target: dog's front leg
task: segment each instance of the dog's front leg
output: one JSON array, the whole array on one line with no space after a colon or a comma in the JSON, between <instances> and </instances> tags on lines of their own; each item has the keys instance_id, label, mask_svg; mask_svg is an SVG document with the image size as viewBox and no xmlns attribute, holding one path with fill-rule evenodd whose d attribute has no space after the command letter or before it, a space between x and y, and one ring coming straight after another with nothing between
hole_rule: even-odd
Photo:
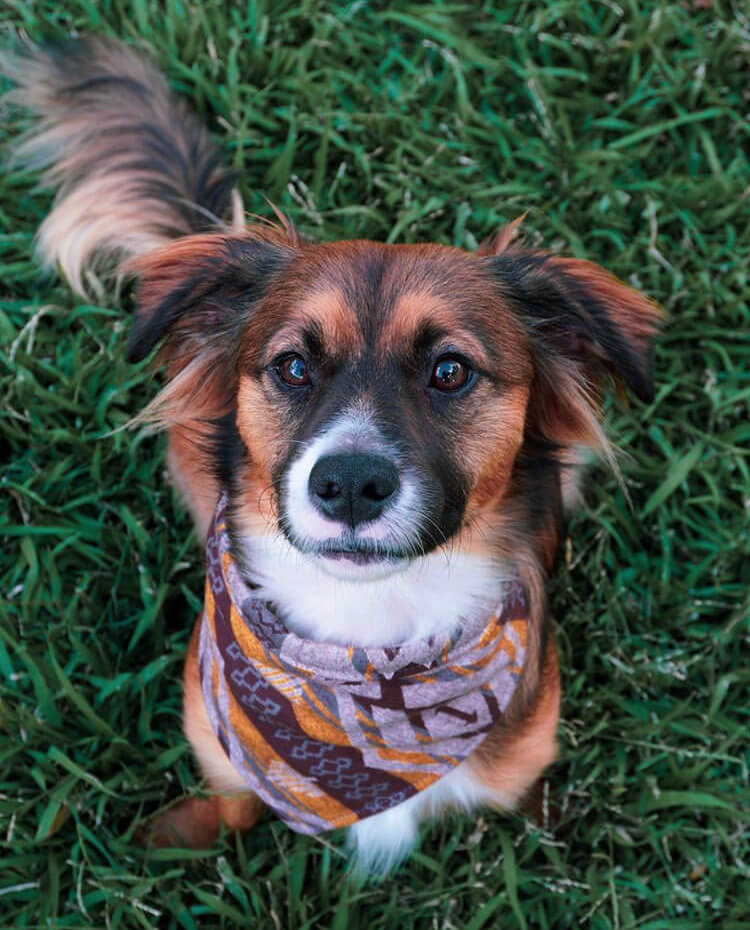
<instances>
[{"instance_id":1,"label":"dog's front leg","mask_svg":"<svg viewBox=\"0 0 750 930\"><path fill-rule=\"evenodd\" d=\"M188 798L177 803L156 817L148 830L148 845L160 847L178 846L192 848L208 848L217 839L222 825L227 829L244 832L253 827L260 817L264 808L263 802L253 793L248 790L245 782L227 757L211 727L200 687L198 660L198 635L200 628L200 617L193 630L184 669L184 730L212 793L206 798Z\"/></svg>"}]
</instances>

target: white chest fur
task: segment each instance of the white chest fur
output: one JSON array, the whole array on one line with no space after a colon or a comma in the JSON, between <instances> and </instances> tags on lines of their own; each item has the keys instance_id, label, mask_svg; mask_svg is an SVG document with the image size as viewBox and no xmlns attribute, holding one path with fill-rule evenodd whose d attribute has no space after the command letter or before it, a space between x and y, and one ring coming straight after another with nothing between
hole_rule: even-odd
<instances>
[{"instance_id":1,"label":"white chest fur","mask_svg":"<svg viewBox=\"0 0 750 930\"><path fill-rule=\"evenodd\" d=\"M334 578L318 566L313 558L299 552L279 535L243 536L242 544L247 563L252 566L252 580L259 585L259 597L275 604L288 627L300 635L323 642L356 643L363 646L388 645L420 639L453 627L462 619L489 615L500 604L504 587L512 574L487 560L465 554L437 551L411 561L406 568L378 579L363 581Z\"/></svg>"}]
</instances>

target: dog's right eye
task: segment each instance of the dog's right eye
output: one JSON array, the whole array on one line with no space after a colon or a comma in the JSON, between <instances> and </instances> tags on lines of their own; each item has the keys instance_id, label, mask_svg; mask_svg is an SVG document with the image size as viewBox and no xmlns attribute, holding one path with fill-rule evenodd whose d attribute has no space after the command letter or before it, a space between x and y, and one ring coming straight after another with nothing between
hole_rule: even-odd
<instances>
[{"instance_id":1,"label":"dog's right eye","mask_svg":"<svg viewBox=\"0 0 750 930\"><path fill-rule=\"evenodd\" d=\"M458 391L469 383L472 378L472 369L459 358L448 355L437 360L432 371L429 386L445 393Z\"/></svg>"},{"instance_id":2,"label":"dog's right eye","mask_svg":"<svg viewBox=\"0 0 750 930\"><path fill-rule=\"evenodd\" d=\"M286 384L295 387L303 387L311 384L308 366L304 359L299 354L293 354L287 356L274 366L279 378Z\"/></svg>"}]
</instances>

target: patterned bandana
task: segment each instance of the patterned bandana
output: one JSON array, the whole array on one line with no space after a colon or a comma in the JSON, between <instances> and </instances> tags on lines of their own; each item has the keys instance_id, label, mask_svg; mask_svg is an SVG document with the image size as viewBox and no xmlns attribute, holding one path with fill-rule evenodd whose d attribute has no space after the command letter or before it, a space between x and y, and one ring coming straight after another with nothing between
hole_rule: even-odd
<instances>
[{"instance_id":1,"label":"patterned bandana","mask_svg":"<svg viewBox=\"0 0 750 930\"><path fill-rule=\"evenodd\" d=\"M501 611L486 619L463 623L454 631L391 647L346 646L304 639L287 629L273 610L242 580L230 553L225 517L226 496L222 494L208 538L205 601L200 634L199 663L202 690L211 725L227 755L252 790L295 831L312 834L348 825L397 805L449 773L477 747L512 698L526 655L527 609L519 582L510 583Z\"/></svg>"}]
</instances>

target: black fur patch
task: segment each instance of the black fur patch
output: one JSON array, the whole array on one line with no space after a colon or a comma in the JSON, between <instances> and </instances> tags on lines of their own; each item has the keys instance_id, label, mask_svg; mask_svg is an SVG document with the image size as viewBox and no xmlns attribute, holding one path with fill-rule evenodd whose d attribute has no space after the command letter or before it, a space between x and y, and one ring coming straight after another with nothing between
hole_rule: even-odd
<instances>
[{"instance_id":1,"label":"black fur patch","mask_svg":"<svg viewBox=\"0 0 750 930\"><path fill-rule=\"evenodd\" d=\"M237 426L237 410L234 408L225 415L213 421L211 428L211 436L209 453L217 483L221 488L230 489L234 487L235 477L240 466L247 459L247 450L242 439Z\"/></svg>"},{"instance_id":2,"label":"black fur patch","mask_svg":"<svg viewBox=\"0 0 750 930\"><path fill-rule=\"evenodd\" d=\"M142 306L134 319L126 355L128 361L135 362L144 359L172 326L179 321L184 327L183 336L197 337L206 343L235 338L239 328L246 320L248 311L264 294L272 278L288 259L288 252L268 242L247 237L217 237L214 252L207 251L185 268L184 276L180 277L179 269L166 272L175 276L174 287L155 308ZM147 270L141 290L145 292L152 281ZM154 273L158 278L158 266Z\"/></svg>"},{"instance_id":3,"label":"black fur patch","mask_svg":"<svg viewBox=\"0 0 750 930\"><path fill-rule=\"evenodd\" d=\"M55 72L60 101L71 111L95 106L101 111L104 100L108 102L115 118L114 125L109 127L106 115L102 120L93 169L99 169L111 159L117 168L131 170L134 186L130 195L137 201L142 195L162 200L181 217L191 232L215 230L229 211L236 173L222 166L223 158L204 126L170 90L159 73L144 56L120 44L98 37L49 42L41 48ZM142 78L116 71L125 52L141 60ZM138 175L146 170L152 177ZM183 224L178 233L185 234ZM124 153L131 156L123 161Z\"/></svg>"},{"instance_id":4,"label":"black fur patch","mask_svg":"<svg viewBox=\"0 0 750 930\"><path fill-rule=\"evenodd\" d=\"M525 320L533 337L554 352L576 359L590 367L603 367L622 377L625 383L640 399L648 402L653 396L648 355L638 351L610 317L605 304L593 289L587 287L570 274L550 263L550 256L542 254L509 252L489 259L492 272L502 286L504 296L513 304L520 317Z\"/></svg>"}]
</instances>

